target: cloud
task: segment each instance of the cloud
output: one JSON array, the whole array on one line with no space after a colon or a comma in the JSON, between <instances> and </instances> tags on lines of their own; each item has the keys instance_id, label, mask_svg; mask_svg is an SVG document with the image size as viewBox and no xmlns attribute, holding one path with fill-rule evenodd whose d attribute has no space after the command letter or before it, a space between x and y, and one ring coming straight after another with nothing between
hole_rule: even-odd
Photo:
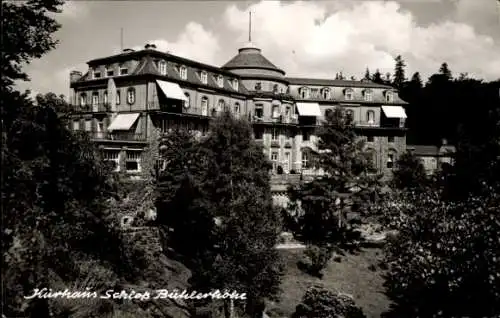
<instances>
[{"instance_id":1,"label":"cloud","mask_svg":"<svg viewBox=\"0 0 500 318\"><path fill-rule=\"evenodd\" d=\"M63 5L61 9L63 9L61 13L57 14L57 18L62 17L60 18L77 19L81 19L85 17L86 17L90 10L90 5L92 4L91 2L83 1L66 1Z\"/></svg>"},{"instance_id":2,"label":"cloud","mask_svg":"<svg viewBox=\"0 0 500 318\"><path fill-rule=\"evenodd\" d=\"M228 28L240 35L238 40L244 42L247 32L247 25L241 22L248 19L248 10L253 11L252 36L258 46L263 49L263 54L291 75L332 77L338 71L359 77L363 74L366 67L371 69L380 68L381 72L393 72L394 57L401 54L408 64L408 77L413 72L418 71L427 76L438 70L440 64L446 61L455 73L467 72L471 75L488 79L496 79L500 73L500 45L489 36L478 34L474 28L468 24L443 20L427 26L419 26L411 12L403 10L398 2L392 1L337 2L334 6L321 2L290 2L262 1L247 8L241 9L234 5L229 6L225 12L224 18Z\"/></svg>"},{"instance_id":3,"label":"cloud","mask_svg":"<svg viewBox=\"0 0 500 318\"><path fill-rule=\"evenodd\" d=\"M196 22L189 22L174 42L166 39L155 39L146 42L148 43L155 44L160 51L167 51L173 54L205 63L211 64L215 64L217 60L217 55L220 49L219 41L216 35L210 31L206 30L202 25ZM133 49L138 50L142 49L144 45L132 47Z\"/></svg>"}]
</instances>

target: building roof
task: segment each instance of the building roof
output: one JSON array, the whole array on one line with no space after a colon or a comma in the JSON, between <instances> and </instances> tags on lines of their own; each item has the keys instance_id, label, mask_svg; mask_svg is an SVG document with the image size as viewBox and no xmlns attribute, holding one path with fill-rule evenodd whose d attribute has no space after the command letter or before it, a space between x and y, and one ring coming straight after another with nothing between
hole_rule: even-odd
<instances>
[{"instance_id":1,"label":"building roof","mask_svg":"<svg viewBox=\"0 0 500 318\"><path fill-rule=\"evenodd\" d=\"M455 147L450 145L444 145L440 147L432 145L407 145L407 150L410 151L417 156L442 156L451 155L455 153Z\"/></svg>"},{"instance_id":2,"label":"building roof","mask_svg":"<svg viewBox=\"0 0 500 318\"><path fill-rule=\"evenodd\" d=\"M222 69L237 69L248 68L261 69L272 70L280 73L284 75L286 73L277 67L261 54L261 50L255 47L253 44L249 43L244 47L240 49L238 54L232 58L232 59L222 66Z\"/></svg>"},{"instance_id":3,"label":"building roof","mask_svg":"<svg viewBox=\"0 0 500 318\"><path fill-rule=\"evenodd\" d=\"M286 77L286 81L287 79L291 85L301 85L324 86L332 86L351 87L374 88L384 88L389 89L393 88L392 86L380 84L369 81L342 80L330 79L303 78L291 77Z\"/></svg>"}]
</instances>

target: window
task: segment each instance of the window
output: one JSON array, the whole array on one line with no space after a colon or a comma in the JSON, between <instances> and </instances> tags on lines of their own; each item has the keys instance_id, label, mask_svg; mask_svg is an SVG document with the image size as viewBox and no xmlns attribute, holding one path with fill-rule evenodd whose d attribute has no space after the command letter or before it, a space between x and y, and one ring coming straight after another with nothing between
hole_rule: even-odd
<instances>
[{"instance_id":1,"label":"window","mask_svg":"<svg viewBox=\"0 0 500 318\"><path fill-rule=\"evenodd\" d=\"M97 92L93 92L92 95L92 107L94 112L97 111L97 107L99 102L99 96Z\"/></svg>"},{"instance_id":2,"label":"window","mask_svg":"<svg viewBox=\"0 0 500 318\"><path fill-rule=\"evenodd\" d=\"M125 167L128 173L129 172L139 172L141 169L140 163L141 159L141 152L139 151L127 151L126 154Z\"/></svg>"},{"instance_id":3,"label":"window","mask_svg":"<svg viewBox=\"0 0 500 318\"><path fill-rule=\"evenodd\" d=\"M367 89L367 90L364 91L364 100L368 102L374 101L373 100L372 95L372 91Z\"/></svg>"},{"instance_id":4,"label":"window","mask_svg":"<svg viewBox=\"0 0 500 318\"><path fill-rule=\"evenodd\" d=\"M225 106L225 104L224 100L220 99L218 102L216 110L218 112L222 112L220 111L224 110Z\"/></svg>"},{"instance_id":5,"label":"window","mask_svg":"<svg viewBox=\"0 0 500 318\"><path fill-rule=\"evenodd\" d=\"M162 60L161 59L158 63L158 68L161 75L166 75L167 73L167 65L166 61Z\"/></svg>"},{"instance_id":6,"label":"window","mask_svg":"<svg viewBox=\"0 0 500 318\"><path fill-rule=\"evenodd\" d=\"M181 79L186 80L187 78L187 70L186 66L181 66L179 71Z\"/></svg>"},{"instance_id":7,"label":"window","mask_svg":"<svg viewBox=\"0 0 500 318\"><path fill-rule=\"evenodd\" d=\"M367 142L374 142L374 136L367 136Z\"/></svg>"},{"instance_id":8,"label":"window","mask_svg":"<svg viewBox=\"0 0 500 318\"><path fill-rule=\"evenodd\" d=\"M272 141L277 141L279 138L279 130L276 128L272 128Z\"/></svg>"},{"instance_id":9,"label":"window","mask_svg":"<svg viewBox=\"0 0 500 318\"><path fill-rule=\"evenodd\" d=\"M116 172L120 170L119 161L120 163L120 151L118 150L105 150L103 153L104 161L109 162L111 162L113 165L115 173Z\"/></svg>"},{"instance_id":10,"label":"window","mask_svg":"<svg viewBox=\"0 0 500 318\"><path fill-rule=\"evenodd\" d=\"M304 87L300 89L300 97L304 99L309 97L309 89L306 87Z\"/></svg>"},{"instance_id":11,"label":"window","mask_svg":"<svg viewBox=\"0 0 500 318\"><path fill-rule=\"evenodd\" d=\"M122 65L121 67L120 65L120 75L127 75L128 73L128 68L126 66Z\"/></svg>"},{"instance_id":12,"label":"window","mask_svg":"<svg viewBox=\"0 0 500 318\"><path fill-rule=\"evenodd\" d=\"M113 71L112 67L106 67L106 76L110 77L114 76L114 69Z\"/></svg>"},{"instance_id":13,"label":"window","mask_svg":"<svg viewBox=\"0 0 500 318\"><path fill-rule=\"evenodd\" d=\"M204 116L208 116L208 112L209 104L208 98L205 96L204 95L201 99L201 107L202 115Z\"/></svg>"},{"instance_id":14,"label":"window","mask_svg":"<svg viewBox=\"0 0 500 318\"><path fill-rule=\"evenodd\" d=\"M322 95L323 99L330 99L330 89L328 88L324 88L322 91Z\"/></svg>"},{"instance_id":15,"label":"window","mask_svg":"<svg viewBox=\"0 0 500 318\"><path fill-rule=\"evenodd\" d=\"M256 90L254 91L259 91L262 89L262 85L261 82L257 82L255 85L254 89Z\"/></svg>"},{"instance_id":16,"label":"window","mask_svg":"<svg viewBox=\"0 0 500 318\"><path fill-rule=\"evenodd\" d=\"M291 117L291 107L289 106L288 105L285 109L285 117L286 119L290 119Z\"/></svg>"},{"instance_id":17,"label":"window","mask_svg":"<svg viewBox=\"0 0 500 318\"><path fill-rule=\"evenodd\" d=\"M274 118L278 118L280 116L279 109L279 105L273 105L272 112L272 117Z\"/></svg>"},{"instance_id":18,"label":"window","mask_svg":"<svg viewBox=\"0 0 500 318\"><path fill-rule=\"evenodd\" d=\"M326 109L325 112L325 118L327 118L331 116L332 116L333 112L333 110L331 109Z\"/></svg>"},{"instance_id":19,"label":"window","mask_svg":"<svg viewBox=\"0 0 500 318\"><path fill-rule=\"evenodd\" d=\"M240 105L237 101L234 106L234 112L235 114L239 114L240 112Z\"/></svg>"},{"instance_id":20,"label":"window","mask_svg":"<svg viewBox=\"0 0 500 318\"><path fill-rule=\"evenodd\" d=\"M219 87L223 87L224 85L223 76L219 75L217 78L217 83Z\"/></svg>"},{"instance_id":21,"label":"window","mask_svg":"<svg viewBox=\"0 0 500 318\"><path fill-rule=\"evenodd\" d=\"M279 153L277 152L271 152L271 159L273 170L276 170L277 169Z\"/></svg>"},{"instance_id":22,"label":"window","mask_svg":"<svg viewBox=\"0 0 500 318\"><path fill-rule=\"evenodd\" d=\"M388 154L387 164L387 168L392 169L394 166L394 162L395 158L394 153L389 153L391 154Z\"/></svg>"},{"instance_id":23,"label":"window","mask_svg":"<svg viewBox=\"0 0 500 318\"><path fill-rule=\"evenodd\" d=\"M98 79L96 78L101 78L101 72L98 70L93 70L93 78Z\"/></svg>"},{"instance_id":24,"label":"window","mask_svg":"<svg viewBox=\"0 0 500 318\"><path fill-rule=\"evenodd\" d=\"M86 95L87 94L84 93L80 94L80 105L81 107L85 107L86 105Z\"/></svg>"},{"instance_id":25,"label":"window","mask_svg":"<svg viewBox=\"0 0 500 318\"><path fill-rule=\"evenodd\" d=\"M395 137L393 136L388 136L388 141L389 143L393 143L395 141Z\"/></svg>"},{"instance_id":26,"label":"window","mask_svg":"<svg viewBox=\"0 0 500 318\"><path fill-rule=\"evenodd\" d=\"M106 91L104 91L103 96L103 104L106 105L108 104L108 92Z\"/></svg>"},{"instance_id":27,"label":"window","mask_svg":"<svg viewBox=\"0 0 500 318\"><path fill-rule=\"evenodd\" d=\"M92 121L91 119L87 119L86 121L85 119L85 131L91 131L92 129Z\"/></svg>"},{"instance_id":28,"label":"window","mask_svg":"<svg viewBox=\"0 0 500 318\"><path fill-rule=\"evenodd\" d=\"M263 117L263 105L261 104L257 104L255 107L255 117L258 118L262 119Z\"/></svg>"},{"instance_id":29,"label":"window","mask_svg":"<svg viewBox=\"0 0 500 318\"><path fill-rule=\"evenodd\" d=\"M99 138L103 138L104 134L104 124L103 120L99 120L98 119L96 128L97 132L96 137Z\"/></svg>"},{"instance_id":30,"label":"window","mask_svg":"<svg viewBox=\"0 0 500 318\"><path fill-rule=\"evenodd\" d=\"M354 91L351 89L346 89L344 93L344 96L345 100L353 100L354 98Z\"/></svg>"},{"instance_id":31,"label":"window","mask_svg":"<svg viewBox=\"0 0 500 318\"><path fill-rule=\"evenodd\" d=\"M290 157L290 152L285 152L284 155L285 157L283 161L284 161L283 163L284 167L284 171L288 173L290 168L290 161L291 155Z\"/></svg>"},{"instance_id":32,"label":"window","mask_svg":"<svg viewBox=\"0 0 500 318\"><path fill-rule=\"evenodd\" d=\"M273 91L272 89L273 93L278 93L278 84L274 84L273 87Z\"/></svg>"},{"instance_id":33,"label":"window","mask_svg":"<svg viewBox=\"0 0 500 318\"><path fill-rule=\"evenodd\" d=\"M366 152L366 154L369 160L370 160L373 167L376 167L377 161L376 151L373 149L367 149Z\"/></svg>"},{"instance_id":34,"label":"window","mask_svg":"<svg viewBox=\"0 0 500 318\"><path fill-rule=\"evenodd\" d=\"M130 105L135 103L135 89L133 88L129 88L127 91L127 103L130 104Z\"/></svg>"},{"instance_id":35,"label":"window","mask_svg":"<svg viewBox=\"0 0 500 318\"><path fill-rule=\"evenodd\" d=\"M352 120L354 120L354 111L350 109L346 111L346 116Z\"/></svg>"},{"instance_id":36,"label":"window","mask_svg":"<svg viewBox=\"0 0 500 318\"><path fill-rule=\"evenodd\" d=\"M118 106L121 102L121 94L120 90L117 90L116 93L116 103Z\"/></svg>"},{"instance_id":37,"label":"window","mask_svg":"<svg viewBox=\"0 0 500 318\"><path fill-rule=\"evenodd\" d=\"M184 108L188 109L190 106L190 97L189 93L185 92L184 95L185 95L187 99L188 100L184 101Z\"/></svg>"},{"instance_id":38,"label":"window","mask_svg":"<svg viewBox=\"0 0 500 318\"><path fill-rule=\"evenodd\" d=\"M205 84L207 84L208 80L207 72L203 71L200 74L200 78L202 83Z\"/></svg>"},{"instance_id":39,"label":"window","mask_svg":"<svg viewBox=\"0 0 500 318\"><path fill-rule=\"evenodd\" d=\"M305 169L309 168L309 153L305 151L303 151L302 154L302 168Z\"/></svg>"},{"instance_id":40,"label":"window","mask_svg":"<svg viewBox=\"0 0 500 318\"><path fill-rule=\"evenodd\" d=\"M78 120L74 120L73 123L73 130L75 131L80 129L80 121Z\"/></svg>"},{"instance_id":41,"label":"window","mask_svg":"<svg viewBox=\"0 0 500 318\"><path fill-rule=\"evenodd\" d=\"M387 92L386 93L386 101L390 103L393 102L393 92L389 91Z\"/></svg>"},{"instance_id":42,"label":"window","mask_svg":"<svg viewBox=\"0 0 500 318\"><path fill-rule=\"evenodd\" d=\"M310 137L310 131L307 129L303 129L302 131L302 135L303 141L309 141Z\"/></svg>"},{"instance_id":43,"label":"window","mask_svg":"<svg viewBox=\"0 0 500 318\"><path fill-rule=\"evenodd\" d=\"M375 114L373 110L368 110L370 111L367 111L366 115L366 119L369 125L370 123L370 125L374 124L375 118L374 120Z\"/></svg>"},{"instance_id":44,"label":"window","mask_svg":"<svg viewBox=\"0 0 500 318\"><path fill-rule=\"evenodd\" d=\"M261 127L254 127L254 138L257 140L262 140L263 138L263 128Z\"/></svg>"},{"instance_id":45,"label":"window","mask_svg":"<svg viewBox=\"0 0 500 318\"><path fill-rule=\"evenodd\" d=\"M237 79L234 79L233 82L233 86L234 90L238 91L239 87L239 83Z\"/></svg>"}]
</instances>

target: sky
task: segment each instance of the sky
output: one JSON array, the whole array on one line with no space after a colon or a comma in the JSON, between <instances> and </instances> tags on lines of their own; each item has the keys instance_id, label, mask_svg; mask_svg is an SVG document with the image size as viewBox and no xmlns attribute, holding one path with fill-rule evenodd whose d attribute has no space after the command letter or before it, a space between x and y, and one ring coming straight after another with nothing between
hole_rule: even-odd
<instances>
[{"instance_id":1,"label":"sky","mask_svg":"<svg viewBox=\"0 0 500 318\"><path fill-rule=\"evenodd\" d=\"M346 76L362 77L367 67L373 72L377 67L383 74L394 71L394 57L401 55L407 63L407 78L417 71L425 78L438 70L441 63L447 62L454 75L466 73L473 77L488 80L500 79L500 0L370 0L272 1L136 1L69 1L64 4L62 13L56 14L55 18L62 26L55 36L59 41L57 48L24 67L32 82L19 84L20 89L30 89L33 94L51 92L69 95L69 74L71 70L87 71L87 61L120 52L120 29L123 28L123 48L141 49L147 43L155 43L160 50L220 67L238 53L237 49L248 41L248 12L252 11L252 42L262 50L262 54L290 76L301 77L334 78L336 73L341 72Z\"/></svg>"}]
</instances>

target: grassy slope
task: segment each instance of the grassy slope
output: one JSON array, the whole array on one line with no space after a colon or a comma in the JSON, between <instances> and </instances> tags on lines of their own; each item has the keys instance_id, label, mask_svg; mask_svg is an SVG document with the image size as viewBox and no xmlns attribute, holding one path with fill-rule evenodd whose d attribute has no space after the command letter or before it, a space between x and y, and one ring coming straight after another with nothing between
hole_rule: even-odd
<instances>
[{"instance_id":1,"label":"grassy slope","mask_svg":"<svg viewBox=\"0 0 500 318\"><path fill-rule=\"evenodd\" d=\"M357 255L347 254L343 256L340 263L336 262L332 259L327 267L324 271L324 276L321 280L304 273L299 270L296 264L302 257L303 250L283 250L281 251L286 263L286 272L281 284L282 292L279 303L272 303L268 305L268 311L279 313L279 315L269 315L272 317L289 317L294 311L308 287L312 285L322 284L328 289L349 294L353 296L357 304L362 307L367 317L380 317L381 313L388 309L390 302L383 293L383 282L380 269L375 272L369 269L370 264L376 265L381 257L381 251L378 249L364 249Z\"/></svg>"}]
</instances>

